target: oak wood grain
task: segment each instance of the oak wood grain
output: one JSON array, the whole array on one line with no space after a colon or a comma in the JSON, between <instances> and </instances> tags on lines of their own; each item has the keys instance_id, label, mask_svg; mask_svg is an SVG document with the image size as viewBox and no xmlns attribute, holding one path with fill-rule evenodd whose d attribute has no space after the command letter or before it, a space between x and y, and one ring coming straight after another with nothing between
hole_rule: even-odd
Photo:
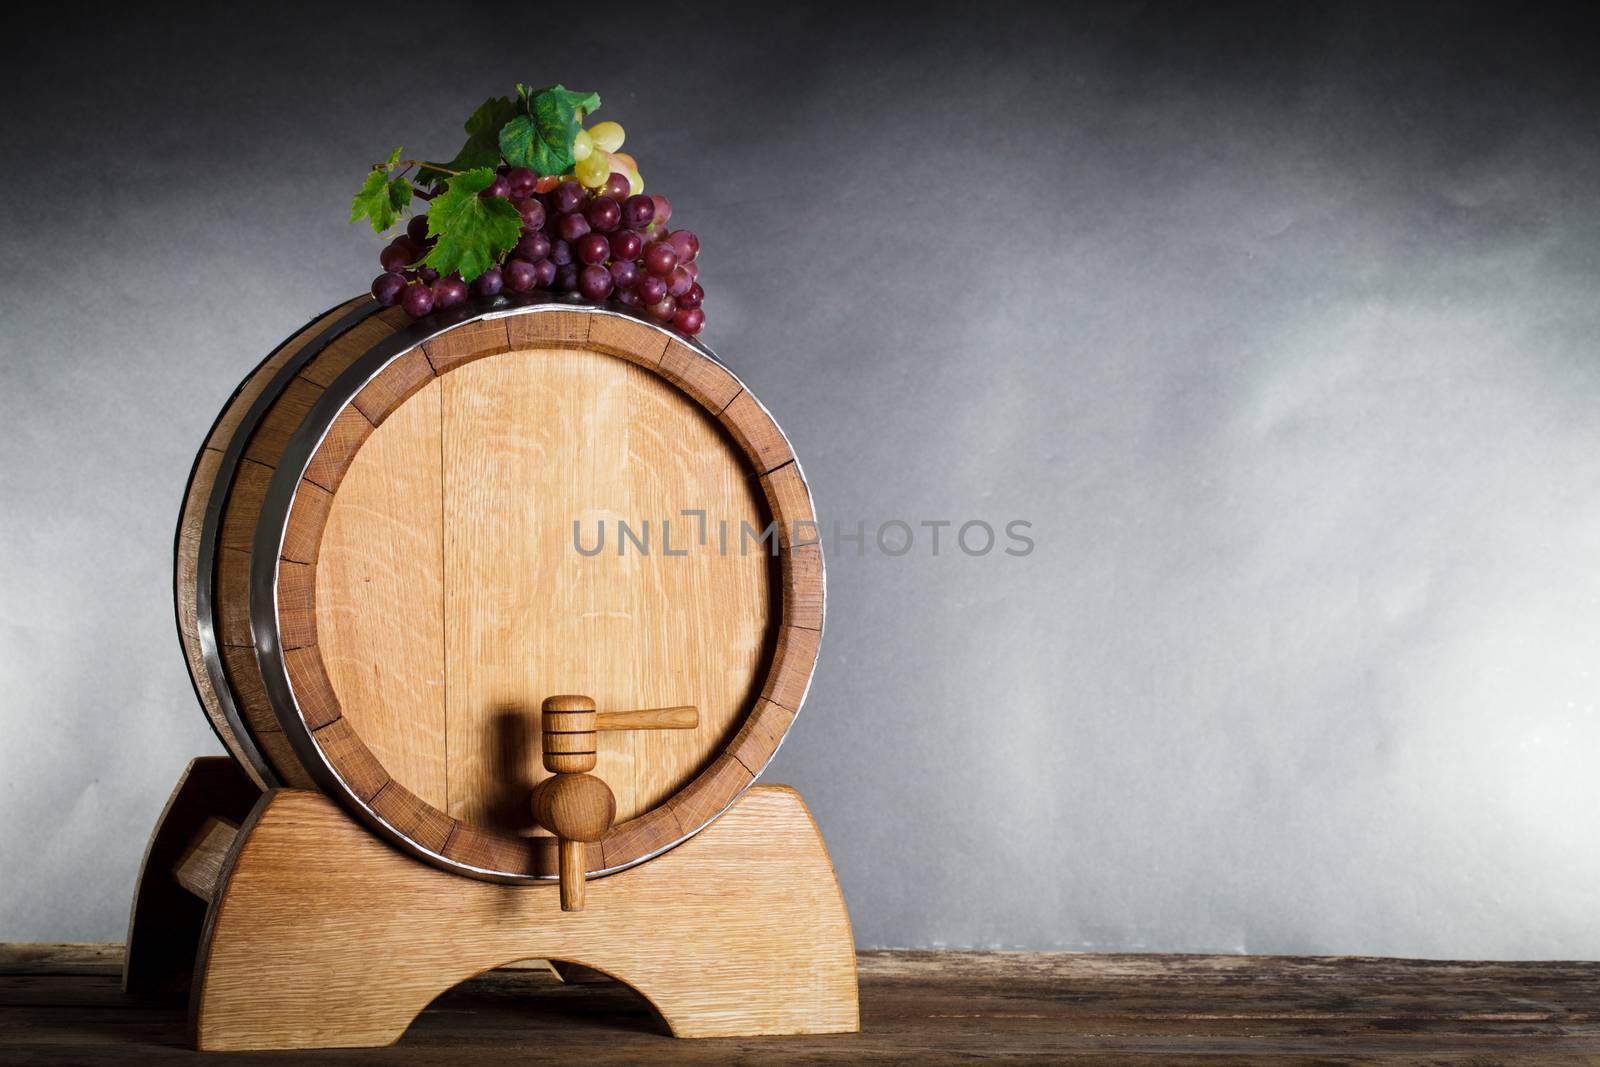
<instances>
[{"instance_id":1,"label":"oak wood grain","mask_svg":"<svg viewBox=\"0 0 1600 1067\"><path fill-rule=\"evenodd\" d=\"M225 494L214 572L215 622L219 646L241 648L253 644L249 607L249 586L254 534L266 491L282 451L328 383L374 344L401 328L407 320L399 308L390 308L363 319L336 336L305 364L275 397L243 445L241 461L228 485L219 484L220 471L213 465L209 481L192 480L186 498L198 501ZM312 570L302 562L286 562L280 575L280 630L288 648L314 643L314 618L309 615L311 591L303 580ZM296 498L300 521L286 539L286 553L290 561L313 555L326 502L314 480ZM306 784L308 777L281 736L260 741L257 747L277 778L292 785ZM235 436L244 434L240 402L264 397L268 382L258 369L223 413ZM175 589L180 615L193 609L197 561L193 560L174 569L189 582ZM259 690L259 669L238 658L227 673L231 685ZM225 745L232 733L219 702L205 706ZM198 641L185 641L192 676L207 672ZM300 352L323 331L315 323L286 346ZM281 352L267 363L285 370L288 360ZM195 511L186 504L185 515L204 515L204 505ZM319 323L331 327L335 318L326 315ZM199 530L192 537L193 551L198 551ZM213 690L196 686L203 699Z\"/></svg>"},{"instance_id":2,"label":"oak wood grain","mask_svg":"<svg viewBox=\"0 0 1600 1067\"><path fill-rule=\"evenodd\" d=\"M192 1037L200 1049L353 1047L390 1044L436 995L485 969L527 958L559 959L597 969L629 984L649 1000L675 1034L686 1037L847 1032L858 1028L855 961L849 922L822 840L798 794L782 786L749 792L724 818L689 843L651 863L587 885L588 908L563 914L555 886L511 887L455 877L414 862L378 842L322 795L303 791L275 791L258 807L227 872L201 954L203 977L191 1009Z\"/></svg>"},{"instance_id":3,"label":"oak wood grain","mask_svg":"<svg viewBox=\"0 0 1600 1067\"><path fill-rule=\"evenodd\" d=\"M440 387L429 370L425 386L392 412L366 441L335 491L318 558L316 605L319 653L334 692L330 696L387 771L415 795L443 810L447 802L446 697L442 520Z\"/></svg>"},{"instance_id":4,"label":"oak wood grain","mask_svg":"<svg viewBox=\"0 0 1600 1067\"><path fill-rule=\"evenodd\" d=\"M569 690L591 694L604 708L695 703L702 719L696 730L606 737L595 773L614 789L623 821L657 805L691 777L751 705L762 671L762 652L769 625L769 560L703 551L680 557L663 555L661 522L678 519L679 551L689 542L684 506L758 523L762 512L742 460L707 417L660 377L607 355L572 348L509 353L470 364L444 378L446 626L451 816L514 832L528 829L506 799L507 784L538 782L537 751L507 740L529 735L512 720L533 715L544 696ZM653 555L617 552L616 521L639 528L650 519ZM588 527L587 543L599 521L609 526L607 551L585 558L571 545L574 519Z\"/></svg>"},{"instance_id":5,"label":"oak wood grain","mask_svg":"<svg viewBox=\"0 0 1600 1067\"><path fill-rule=\"evenodd\" d=\"M476 321L459 326L424 343L422 349L437 375L442 376L465 363L507 351L511 348L504 318Z\"/></svg>"},{"instance_id":6,"label":"oak wood grain","mask_svg":"<svg viewBox=\"0 0 1600 1067\"><path fill-rule=\"evenodd\" d=\"M183 888L198 898L208 903L212 900L220 880L227 856L238 837L240 827L238 823L224 818L213 816L207 818L173 866L172 875Z\"/></svg>"},{"instance_id":7,"label":"oak wood grain","mask_svg":"<svg viewBox=\"0 0 1600 1067\"><path fill-rule=\"evenodd\" d=\"M202 757L191 761L180 776L151 833L135 885L129 920L126 952L120 969L121 989L139 995L188 991L207 902L198 899L173 878L174 871L207 820L224 819L241 824L261 796L261 790L232 757ZM10 1029L0 1023L0 1036Z\"/></svg>"}]
</instances>

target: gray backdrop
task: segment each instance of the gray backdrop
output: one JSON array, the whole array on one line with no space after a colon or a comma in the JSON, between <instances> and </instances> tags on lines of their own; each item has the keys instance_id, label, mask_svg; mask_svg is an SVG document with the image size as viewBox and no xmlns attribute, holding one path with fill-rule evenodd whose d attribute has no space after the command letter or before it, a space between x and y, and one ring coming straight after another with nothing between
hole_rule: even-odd
<instances>
[{"instance_id":1,"label":"gray backdrop","mask_svg":"<svg viewBox=\"0 0 1600 1067\"><path fill-rule=\"evenodd\" d=\"M361 171L399 142L422 154L450 153L473 105L519 80L600 89L651 182L702 237L710 341L768 403L793 437L826 520L1030 521L1037 548L1027 558L928 551L832 554L828 636L806 712L768 777L802 789L826 832L862 944L1502 957L1600 957L1596 647L1600 645L1600 172L1594 34L1563 8L1109 3L1062 10L989 4L903 10L607 5L549 22L499 5L294 11L280 6L19 27L7 44L5 283L0 289L0 416L5 436L0 665L0 939L118 939L145 835L186 759L218 750L192 695L171 621L171 535L189 463L219 405L257 359L314 313L368 284L378 243L344 218Z\"/></svg>"}]
</instances>

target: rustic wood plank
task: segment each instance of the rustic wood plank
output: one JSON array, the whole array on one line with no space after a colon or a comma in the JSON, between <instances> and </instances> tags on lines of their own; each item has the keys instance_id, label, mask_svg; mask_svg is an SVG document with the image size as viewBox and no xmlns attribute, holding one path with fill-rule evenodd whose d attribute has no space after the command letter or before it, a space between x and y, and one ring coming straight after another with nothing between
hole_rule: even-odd
<instances>
[{"instance_id":1,"label":"rustic wood plank","mask_svg":"<svg viewBox=\"0 0 1600 1067\"><path fill-rule=\"evenodd\" d=\"M668 1039L646 1004L619 983L564 986L540 967L502 968L464 983L428 1007L395 1047L337 1053L339 1062L392 1065L501 1063L508 1048L538 1048L542 1059L607 1067L646 1061L665 1065L881 1063L968 1064L975 1062L1108 1063L1118 1067L1335 1064L1353 1067L1435 1064L1588 1065L1600 1055L1600 963L1419 961L1352 957L1180 956L865 951L858 955L863 1033L855 1035L702 1042ZM239 1062L235 1056L197 1054L183 1047L182 1003L122 996L116 985L119 945L0 945L0 1049L10 1061L89 1065L135 1061L160 1065Z\"/></svg>"}]
</instances>

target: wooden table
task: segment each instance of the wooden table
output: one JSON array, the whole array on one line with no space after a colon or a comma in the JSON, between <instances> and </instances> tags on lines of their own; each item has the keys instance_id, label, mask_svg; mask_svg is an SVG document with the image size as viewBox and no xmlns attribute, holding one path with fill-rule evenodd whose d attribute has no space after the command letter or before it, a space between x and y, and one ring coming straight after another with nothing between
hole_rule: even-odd
<instances>
[{"instance_id":1,"label":"wooden table","mask_svg":"<svg viewBox=\"0 0 1600 1067\"><path fill-rule=\"evenodd\" d=\"M1501 963L1412 961L1387 959L931 952L864 952L859 961L864 1032L843 1037L679 1041L663 1036L647 1005L616 984L562 986L545 970L530 965L493 972L458 987L429 1007L395 1048L377 1050L249 1055L248 1062L387 1064L562 1063L598 1067L611 1064L812 1064L1006 1062L1149 1064L1600 1064L1600 963ZM202 1056L185 1049L182 1003L130 999L119 988L121 947L113 945L0 945L0 1063L48 1064L244 1062L231 1055Z\"/></svg>"}]
</instances>

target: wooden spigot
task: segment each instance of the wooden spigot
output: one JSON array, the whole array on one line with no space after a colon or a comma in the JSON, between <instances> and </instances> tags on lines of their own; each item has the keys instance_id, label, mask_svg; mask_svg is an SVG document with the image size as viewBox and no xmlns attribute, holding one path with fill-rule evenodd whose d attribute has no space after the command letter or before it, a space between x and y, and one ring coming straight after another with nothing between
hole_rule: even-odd
<instances>
[{"instance_id":1,"label":"wooden spigot","mask_svg":"<svg viewBox=\"0 0 1600 1067\"><path fill-rule=\"evenodd\" d=\"M597 765L597 732L638 729L692 729L698 725L698 712L694 706L599 712L593 700L580 694L547 697L542 706L543 766L555 775L537 786L532 799L535 821L557 837L558 846L561 908L565 911L583 911L586 881L586 844L603 838L615 819L615 797L608 785L589 772Z\"/></svg>"}]
</instances>

